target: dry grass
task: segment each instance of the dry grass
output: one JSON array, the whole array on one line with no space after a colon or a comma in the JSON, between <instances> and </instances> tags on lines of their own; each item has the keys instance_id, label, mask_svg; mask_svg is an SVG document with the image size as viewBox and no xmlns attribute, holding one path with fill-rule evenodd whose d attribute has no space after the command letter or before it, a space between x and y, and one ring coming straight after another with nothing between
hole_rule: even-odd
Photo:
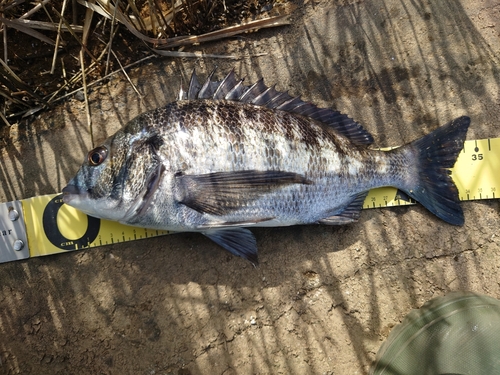
<instances>
[{"instance_id":1,"label":"dry grass","mask_svg":"<svg viewBox=\"0 0 500 375\"><path fill-rule=\"evenodd\" d=\"M85 101L87 88L120 71L126 74L125 69L155 55L186 57L202 57L199 52L185 52L172 49L230 37L248 31L288 24L287 14L269 15L268 10L273 8L272 0L137 0L37 0L31 3L24 0L0 0L0 21L2 36L2 52L0 58L0 118L5 124L10 125L32 115L83 89ZM235 58L235 56L209 56Z\"/></svg>"}]
</instances>

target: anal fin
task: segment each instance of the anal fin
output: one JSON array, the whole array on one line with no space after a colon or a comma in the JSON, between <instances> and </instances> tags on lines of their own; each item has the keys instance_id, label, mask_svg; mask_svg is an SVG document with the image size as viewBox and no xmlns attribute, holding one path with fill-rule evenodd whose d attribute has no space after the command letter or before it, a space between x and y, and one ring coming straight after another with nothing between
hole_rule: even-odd
<instances>
[{"instance_id":1,"label":"anal fin","mask_svg":"<svg viewBox=\"0 0 500 375\"><path fill-rule=\"evenodd\" d=\"M405 192L399 189L398 188L395 196L395 200L402 200L407 202L411 202L413 201L409 195Z\"/></svg>"},{"instance_id":2,"label":"anal fin","mask_svg":"<svg viewBox=\"0 0 500 375\"><path fill-rule=\"evenodd\" d=\"M363 207L363 204L368 193L369 192L364 192L357 195L354 199L342 212L337 215L332 216L324 218L318 221L318 223L328 225L342 225L352 223L358 221L360 216L360 213Z\"/></svg>"}]
</instances>

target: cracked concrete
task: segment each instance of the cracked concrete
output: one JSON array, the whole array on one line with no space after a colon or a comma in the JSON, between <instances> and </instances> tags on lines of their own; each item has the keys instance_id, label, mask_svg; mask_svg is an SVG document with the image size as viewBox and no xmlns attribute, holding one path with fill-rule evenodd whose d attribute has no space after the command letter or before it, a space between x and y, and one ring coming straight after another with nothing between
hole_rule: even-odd
<instances>
[{"instance_id":1,"label":"cracked concrete","mask_svg":"<svg viewBox=\"0 0 500 375\"><path fill-rule=\"evenodd\" d=\"M197 234L181 234L0 265L0 374L50 373L55 374L366 374L383 340L411 309L418 308L429 299L457 290L469 290L500 298L499 205L499 200L462 203L467 223L462 227L453 227L436 219L420 206L364 211L358 223L343 227L314 226L255 230L262 264L258 268L230 255ZM468 139L500 137L500 52L500 5L494 0L465 1L437 0L405 2L385 0L381 1L319 1L300 4L289 27L259 32L200 47L206 54L268 55L232 61L158 59L128 72L144 97L142 104L124 78L119 77L91 92L91 109L95 139L104 139L140 112L174 101L179 84L187 81L194 65L204 75L217 63L220 73L233 68L250 82L262 76L266 82L320 104L342 110L367 127L380 146L397 145L413 140L455 117L466 114L473 119ZM0 164L0 200L6 201L59 191L75 172L91 145L82 102L69 101L25 127L13 127L4 142Z\"/></svg>"}]
</instances>

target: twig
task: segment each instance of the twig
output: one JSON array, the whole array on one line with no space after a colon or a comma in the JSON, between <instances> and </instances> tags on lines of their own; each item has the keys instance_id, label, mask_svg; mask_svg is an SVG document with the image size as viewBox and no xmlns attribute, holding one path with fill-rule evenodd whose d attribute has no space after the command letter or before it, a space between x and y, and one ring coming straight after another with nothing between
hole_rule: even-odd
<instances>
[{"instance_id":1,"label":"twig","mask_svg":"<svg viewBox=\"0 0 500 375\"><path fill-rule=\"evenodd\" d=\"M0 115L1 119L5 122L6 125L10 127L11 125L5 116L2 111L0 111Z\"/></svg>"},{"instance_id":2,"label":"twig","mask_svg":"<svg viewBox=\"0 0 500 375\"><path fill-rule=\"evenodd\" d=\"M94 147L94 143L93 132L92 123L90 113L90 109L88 99L87 87L86 82L86 77L85 72L83 50L80 50L80 59L82 74L82 78L84 95L85 105L87 117L87 121L89 128L92 149Z\"/></svg>"},{"instance_id":3,"label":"twig","mask_svg":"<svg viewBox=\"0 0 500 375\"><path fill-rule=\"evenodd\" d=\"M7 25L3 24L3 35L4 53L4 60L7 64L8 62L8 56L7 39Z\"/></svg>"},{"instance_id":4,"label":"twig","mask_svg":"<svg viewBox=\"0 0 500 375\"><path fill-rule=\"evenodd\" d=\"M40 4L42 7L46 15L47 16L51 23L56 24L52 18L51 14L49 12L46 7L44 2L41 2Z\"/></svg>"},{"instance_id":5,"label":"twig","mask_svg":"<svg viewBox=\"0 0 500 375\"><path fill-rule=\"evenodd\" d=\"M92 21L94 11L90 8L86 8L86 12L85 17L83 29L82 43L85 47L87 45L87 41L89 34L90 28Z\"/></svg>"},{"instance_id":6,"label":"twig","mask_svg":"<svg viewBox=\"0 0 500 375\"><path fill-rule=\"evenodd\" d=\"M113 7L109 2L103 5L103 0L97 0L100 6L95 5L83 0L78 0L79 3L92 9L102 15L111 19L110 10L116 11L116 19L120 22L125 25L128 30L135 36L148 43L161 46L164 48L176 47L184 45L189 45L226 38L232 36L249 31L264 28L281 26L291 24L288 19L289 15L283 15L265 18L234 26L229 27L197 36L184 36L173 38L152 38L145 35L138 30L135 25L127 20L125 15L116 7Z\"/></svg>"},{"instance_id":7,"label":"twig","mask_svg":"<svg viewBox=\"0 0 500 375\"><path fill-rule=\"evenodd\" d=\"M8 74L4 76L9 77L9 82L11 77L12 78L16 81L15 84L18 88L21 88L27 92L32 96L39 100L44 100L34 92L32 91L30 87L21 80L8 66L1 58L0 61L0 65L5 69Z\"/></svg>"},{"instance_id":8,"label":"twig","mask_svg":"<svg viewBox=\"0 0 500 375\"><path fill-rule=\"evenodd\" d=\"M0 89L0 96L2 96L6 101L10 101L9 100L21 106L25 106L27 107L29 106L28 103L27 103L12 96L12 92L11 91L7 91L4 89Z\"/></svg>"},{"instance_id":9,"label":"twig","mask_svg":"<svg viewBox=\"0 0 500 375\"><path fill-rule=\"evenodd\" d=\"M111 56L112 48L112 43L115 33L114 34L114 29L116 18L116 14L119 4L119 0L117 0L117 2L114 9L113 16L112 21L111 19L111 24L110 39L107 46L108 52L105 69L105 75L107 75L109 70L110 54Z\"/></svg>"},{"instance_id":10,"label":"twig","mask_svg":"<svg viewBox=\"0 0 500 375\"><path fill-rule=\"evenodd\" d=\"M96 12L102 16L107 18L109 19L113 18L108 14L108 12L104 10L105 9L97 5L93 2L82 0L77 0L79 4L80 4Z\"/></svg>"},{"instance_id":11,"label":"twig","mask_svg":"<svg viewBox=\"0 0 500 375\"><path fill-rule=\"evenodd\" d=\"M96 61L96 59L93 55L87 48L73 31L71 28L71 27L64 17L54 8L53 7L53 11L59 16L62 21L67 27L69 32L82 47L87 54L89 55L92 60Z\"/></svg>"},{"instance_id":12,"label":"twig","mask_svg":"<svg viewBox=\"0 0 500 375\"><path fill-rule=\"evenodd\" d=\"M51 0L43 0L34 7L29 11L22 15L19 19L26 19L38 11L46 4Z\"/></svg>"},{"instance_id":13,"label":"twig","mask_svg":"<svg viewBox=\"0 0 500 375\"><path fill-rule=\"evenodd\" d=\"M56 97L58 93L62 91L66 86L71 85L81 80L82 73L83 72L79 71L71 78L69 80L66 84L62 86L57 90L45 98L49 97L46 103L51 103ZM97 68L97 64L99 63L106 53L107 49L108 48L104 48L99 56L91 64L87 69L87 75L93 71ZM99 38L99 39L103 44L107 44L106 43ZM72 93L81 90L79 89L72 91ZM67 97L67 94L62 97ZM115 32L119 29L115 29ZM89 88L90 86L92 84L89 84ZM54 100L57 101L58 99Z\"/></svg>"},{"instance_id":14,"label":"twig","mask_svg":"<svg viewBox=\"0 0 500 375\"><path fill-rule=\"evenodd\" d=\"M66 71L64 61L64 60L61 56L60 60L61 62L62 74L63 72L64 85L67 86L68 84Z\"/></svg>"},{"instance_id":15,"label":"twig","mask_svg":"<svg viewBox=\"0 0 500 375\"><path fill-rule=\"evenodd\" d=\"M123 71L119 69L108 74L108 75L90 83L87 85L87 89L99 83L108 79L114 75ZM155 55L151 55L144 58L130 64L129 64L123 68L127 69L131 67L144 62L152 58L157 58L157 56ZM78 88L53 100L53 102L56 102L71 96L82 89L83 88Z\"/></svg>"},{"instance_id":16,"label":"twig","mask_svg":"<svg viewBox=\"0 0 500 375\"><path fill-rule=\"evenodd\" d=\"M22 19L10 20L13 22L24 25L33 29L39 29L43 30L56 31L58 30L58 26L52 23L48 22L39 21ZM83 32L83 27L78 25L70 25L70 29L65 25L61 26L61 31L69 32L72 30L79 33Z\"/></svg>"},{"instance_id":17,"label":"twig","mask_svg":"<svg viewBox=\"0 0 500 375\"><path fill-rule=\"evenodd\" d=\"M138 29L147 30L148 30L144 22L143 17L141 17L140 12L137 6L133 0L128 0L128 4L127 7L130 7L133 16L136 22L138 22ZM131 22L133 22L130 16L128 17Z\"/></svg>"},{"instance_id":18,"label":"twig","mask_svg":"<svg viewBox=\"0 0 500 375\"><path fill-rule=\"evenodd\" d=\"M163 27L160 27L159 29L161 34L165 37L167 37L166 33L165 31L168 26L168 23L162 11L161 12L161 8L158 3L158 0L154 0L156 9L158 9L158 12L163 23ZM175 3L174 6L175 8Z\"/></svg>"},{"instance_id":19,"label":"twig","mask_svg":"<svg viewBox=\"0 0 500 375\"><path fill-rule=\"evenodd\" d=\"M78 22L77 17L78 19L78 15L77 11L78 9L76 0L72 0L72 23L75 24Z\"/></svg>"},{"instance_id":20,"label":"twig","mask_svg":"<svg viewBox=\"0 0 500 375\"><path fill-rule=\"evenodd\" d=\"M197 36L187 36L158 40L155 42L163 48L168 48L186 45L198 44L204 42L212 41L233 36L245 32L262 28L276 27L290 24L288 19L288 15L283 15L252 21L247 23L229 27Z\"/></svg>"},{"instance_id":21,"label":"twig","mask_svg":"<svg viewBox=\"0 0 500 375\"><path fill-rule=\"evenodd\" d=\"M52 65L50 73L54 74L59 45L61 38L61 29L63 22L62 17L64 14L67 2L67 0L63 0L63 2L61 12L61 18L60 18L57 32L56 41L53 58Z\"/></svg>"},{"instance_id":22,"label":"twig","mask_svg":"<svg viewBox=\"0 0 500 375\"><path fill-rule=\"evenodd\" d=\"M4 4L8 2L4 1L2 1L2 5L4 5L2 8L3 11L5 11L13 8L25 2L23 1L25 0L15 0L11 2L8 4Z\"/></svg>"},{"instance_id":23,"label":"twig","mask_svg":"<svg viewBox=\"0 0 500 375\"><path fill-rule=\"evenodd\" d=\"M143 97L139 92L136 87L133 83L123 67L120 61L117 56L114 52L112 49L111 52L117 61L123 73L139 97L142 103L143 99Z\"/></svg>"},{"instance_id":24,"label":"twig","mask_svg":"<svg viewBox=\"0 0 500 375\"><path fill-rule=\"evenodd\" d=\"M165 50L151 49L156 53L162 56L168 57L191 58L213 58L240 60L243 56L226 55L208 54L204 54L198 51L196 52L169 51ZM265 54L260 54L261 56ZM255 56L257 55L252 55Z\"/></svg>"},{"instance_id":25,"label":"twig","mask_svg":"<svg viewBox=\"0 0 500 375\"><path fill-rule=\"evenodd\" d=\"M155 32L156 26L155 20L156 21L157 21L155 15L156 17L156 12L153 11L154 8L152 3L151 0L148 0L149 16L150 16L151 28L153 32ZM159 22L158 24L158 28L160 28Z\"/></svg>"},{"instance_id":26,"label":"twig","mask_svg":"<svg viewBox=\"0 0 500 375\"><path fill-rule=\"evenodd\" d=\"M54 45L55 45L55 41L36 31L31 28L26 26L20 22L16 22L16 20L11 20L0 17L0 22L4 24L4 27L7 26L14 28L22 32L38 39L49 44Z\"/></svg>"}]
</instances>

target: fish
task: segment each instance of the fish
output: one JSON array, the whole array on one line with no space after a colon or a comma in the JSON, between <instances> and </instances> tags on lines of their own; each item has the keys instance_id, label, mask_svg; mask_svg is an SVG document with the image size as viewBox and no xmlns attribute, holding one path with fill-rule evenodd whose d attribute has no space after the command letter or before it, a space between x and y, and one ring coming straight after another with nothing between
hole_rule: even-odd
<instances>
[{"instance_id":1,"label":"fish","mask_svg":"<svg viewBox=\"0 0 500 375\"><path fill-rule=\"evenodd\" d=\"M364 127L347 115L332 109L320 107L265 84L262 78L251 85L245 85L232 69L221 81L213 79L215 69L203 83L194 70L186 92L181 88L178 99L164 106L139 115L98 146L89 151L81 167L63 190L63 201L91 216L135 226L179 232L199 232L233 254L244 258L256 265L258 261L256 240L249 228L313 224L336 225L350 224L359 220L364 200L370 189L386 186L395 186L402 195L413 198L439 218L452 225L464 225L464 215L459 203L458 191L450 175L467 134L471 119L466 116L458 117L419 139L386 152L372 147L374 138Z\"/></svg>"}]
</instances>

